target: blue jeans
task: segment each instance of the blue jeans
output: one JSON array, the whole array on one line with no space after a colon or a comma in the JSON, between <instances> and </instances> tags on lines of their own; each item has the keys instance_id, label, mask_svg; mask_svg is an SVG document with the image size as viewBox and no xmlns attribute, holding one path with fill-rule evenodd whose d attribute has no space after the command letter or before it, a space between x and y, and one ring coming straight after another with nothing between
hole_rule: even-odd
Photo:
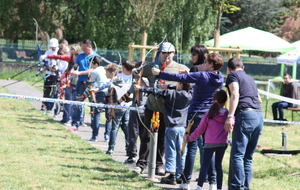
<instances>
[{"instance_id":1,"label":"blue jeans","mask_svg":"<svg viewBox=\"0 0 300 190\"><path fill-rule=\"evenodd\" d=\"M63 112L62 121L66 122L70 120L73 113L73 105L68 104L64 104L63 107L64 107ZM66 87L65 90L65 100L73 100L73 96L75 97L74 90L73 92L72 87Z\"/></svg>"},{"instance_id":2,"label":"blue jeans","mask_svg":"<svg viewBox=\"0 0 300 190\"><path fill-rule=\"evenodd\" d=\"M92 137L93 139L97 139L98 137L100 125L100 115L102 111L102 108L99 108L91 107L91 123L92 133ZM101 92L96 93L96 101L99 103L104 103L105 93L100 91Z\"/></svg>"},{"instance_id":3,"label":"blue jeans","mask_svg":"<svg viewBox=\"0 0 300 190\"><path fill-rule=\"evenodd\" d=\"M201 135L199 138L200 139L188 143L186 149L188 150L187 151L185 159L185 165L182 177L183 182L185 183L189 183L192 177L193 170L194 166L195 156L196 158L196 153L198 146L198 145L203 146L203 139ZM192 127L191 126L190 134L196 129L202 119L203 113L197 113L195 117L194 118L194 123ZM215 183L215 172L211 169L210 168L208 173L209 177L209 180L211 184ZM193 117L195 113L189 113L188 116L188 121Z\"/></svg>"},{"instance_id":4,"label":"blue jeans","mask_svg":"<svg viewBox=\"0 0 300 190\"><path fill-rule=\"evenodd\" d=\"M204 187L203 186L203 184L206 178L209 167L214 154L215 152L215 160L214 160L216 172L217 172L217 189L221 189L222 187L223 180L223 176L222 163L226 148L228 147L226 146L222 146L224 147L209 148L205 148L204 150L203 159L203 163L201 164L201 168L199 173L198 182L198 186Z\"/></svg>"},{"instance_id":5,"label":"blue jeans","mask_svg":"<svg viewBox=\"0 0 300 190\"><path fill-rule=\"evenodd\" d=\"M166 159L165 166L165 171L168 172L176 172L176 176L180 175L182 173L184 161L183 163L180 155L180 151L182 146L183 138L183 136L185 132L185 127L166 127L165 132L165 136L164 140L165 146L165 161Z\"/></svg>"},{"instance_id":6,"label":"blue jeans","mask_svg":"<svg viewBox=\"0 0 300 190\"><path fill-rule=\"evenodd\" d=\"M252 177L252 161L254 152L260 135L262 131L263 123L263 116L261 112L253 111L241 111L235 115L235 125L232 134L232 145L230 158L231 164L232 178L230 184L230 190L249 190Z\"/></svg>"},{"instance_id":7,"label":"blue jeans","mask_svg":"<svg viewBox=\"0 0 300 190\"><path fill-rule=\"evenodd\" d=\"M72 126L74 126L78 128L80 124L83 120L82 117L83 119L84 113L84 106L82 105L75 105L73 106L74 110L72 118ZM76 88L77 92L77 96L79 96L83 95L84 89L85 91L87 84L82 81L78 81Z\"/></svg>"},{"instance_id":8,"label":"blue jeans","mask_svg":"<svg viewBox=\"0 0 300 190\"><path fill-rule=\"evenodd\" d=\"M284 109L288 108L289 107L289 103L287 102L281 101L283 102L276 102L272 104L272 108L273 118L275 120L283 120L284 118ZM277 117L277 110L278 108L279 116L280 117ZM298 107L298 105L294 104L294 108Z\"/></svg>"},{"instance_id":9,"label":"blue jeans","mask_svg":"<svg viewBox=\"0 0 300 190\"><path fill-rule=\"evenodd\" d=\"M110 139L110 135L112 126L112 120L110 121L108 121L109 117L109 109L105 108L105 114L106 120L105 127L104 138L105 140L109 140Z\"/></svg>"},{"instance_id":10,"label":"blue jeans","mask_svg":"<svg viewBox=\"0 0 300 190\"><path fill-rule=\"evenodd\" d=\"M110 123L112 123L110 135L109 144L108 150L110 150L114 151L115 143L116 145L116 139L120 125L124 133L125 137L125 148L127 152L128 142L128 128L127 130L129 119L129 110L121 110L123 111L119 111L115 112L115 117L117 118Z\"/></svg>"}]
</instances>

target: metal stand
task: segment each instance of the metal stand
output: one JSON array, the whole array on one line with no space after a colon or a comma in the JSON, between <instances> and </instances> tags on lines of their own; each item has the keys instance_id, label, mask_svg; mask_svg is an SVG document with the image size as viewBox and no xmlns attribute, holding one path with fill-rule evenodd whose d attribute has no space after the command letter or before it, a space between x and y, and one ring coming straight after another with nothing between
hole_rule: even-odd
<instances>
[{"instance_id":1,"label":"metal stand","mask_svg":"<svg viewBox=\"0 0 300 190\"><path fill-rule=\"evenodd\" d=\"M285 138L287 138L287 134L283 132L282 133L282 146L284 147L283 150L287 150L287 146L286 148L287 143L287 139Z\"/></svg>"},{"instance_id":2,"label":"metal stand","mask_svg":"<svg viewBox=\"0 0 300 190\"><path fill-rule=\"evenodd\" d=\"M146 179L153 181L158 181L155 177L156 160L157 152L157 143L158 135L158 131L152 131L150 137L150 149L149 156L148 173L148 178Z\"/></svg>"}]
</instances>

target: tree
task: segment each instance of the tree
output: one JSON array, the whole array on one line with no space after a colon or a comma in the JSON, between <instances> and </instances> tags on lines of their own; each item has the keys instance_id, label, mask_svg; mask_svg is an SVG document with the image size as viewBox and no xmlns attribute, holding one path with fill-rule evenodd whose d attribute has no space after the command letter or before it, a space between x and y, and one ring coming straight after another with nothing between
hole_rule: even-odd
<instances>
[{"instance_id":1,"label":"tree","mask_svg":"<svg viewBox=\"0 0 300 190\"><path fill-rule=\"evenodd\" d=\"M299 20L300 14L300 1L296 0L297 1L292 0L288 0L283 2L283 6L287 8L288 10L285 15L281 17L284 21L284 23L280 26L280 30L278 31L277 35L290 42L294 42L300 40L300 23L299 25L300 19Z\"/></svg>"},{"instance_id":2,"label":"tree","mask_svg":"<svg viewBox=\"0 0 300 190\"><path fill-rule=\"evenodd\" d=\"M27 1L18 0L14 0L10 1L6 0L2 0L0 4L0 25L2 29L1 33L2 32L6 39L8 39L12 42L17 43L21 39L35 39L35 29L34 22L32 18L36 18L39 23L40 27L41 28L51 34L57 27L53 20L57 20L57 14L55 14L55 10L59 2L56 0L33 0L30 2L31 6Z\"/></svg>"},{"instance_id":3,"label":"tree","mask_svg":"<svg viewBox=\"0 0 300 190\"><path fill-rule=\"evenodd\" d=\"M233 6L234 5L242 9L231 14L224 13L224 17L226 17L229 21L222 28L221 33L225 33L250 26L255 28L260 29L265 31L274 32L278 29L278 25L283 21L280 17L287 9L282 6L282 0L268 0L264 1L256 0L240 0L233 2Z\"/></svg>"},{"instance_id":4,"label":"tree","mask_svg":"<svg viewBox=\"0 0 300 190\"><path fill-rule=\"evenodd\" d=\"M217 20L214 32L214 47L219 47L219 40L221 24L221 19L224 12L228 14L231 14L235 12L236 11L240 10L240 8L236 6L231 4L234 0L211 0L211 3L214 8L214 9L217 13L217 17L216 22Z\"/></svg>"},{"instance_id":5,"label":"tree","mask_svg":"<svg viewBox=\"0 0 300 190\"><path fill-rule=\"evenodd\" d=\"M132 22L140 29L142 33L142 37L141 44L143 46L147 45L147 28L152 24L154 19L159 16L159 13L164 10L164 6L167 1L168 4L168 1L162 0L130 0ZM140 60L144 60L145 53L145 49L141 49Z\"/></svg>"}]
</instances>

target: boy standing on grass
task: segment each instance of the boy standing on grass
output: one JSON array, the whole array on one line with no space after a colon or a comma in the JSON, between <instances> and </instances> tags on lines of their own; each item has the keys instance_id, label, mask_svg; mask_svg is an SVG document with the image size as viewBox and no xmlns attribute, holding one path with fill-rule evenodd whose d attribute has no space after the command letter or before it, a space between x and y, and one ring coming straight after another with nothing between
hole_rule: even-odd
<instances>
[{"instance_id":1,"label":"boy standing on grass","mask_svg":"<svg viewBox=\"0 0 300 190\"><path fill-rule=\"evenodd\" d=\"M109 84L108 89L108 103L111 104L115 105L116 104L118 99L119 99L126 93L128 89L127 86L122 78L117 75L118 73L118 65L114 63L112 63L106 66L106 77L112 80ZM122 121L122 119L127 110L121 109L116 109L110 108L110 119L112 120L111 124L111 128L109 136L108 149L105 154L112 155L113 155L116 142L117 135L119 127ZM123 133L124 131L126 142L127 140L127 128L123 128ZM120 106L124 106L123 102Z\"/></svg>"},{"instance_id":2,"label":"boy standing on grass","mask_svg":"<svg viewBox=\"0 0 300 190\"><path fill-rule=\"evenodd\" d=\"M166 126L164 144L165 142L165 169L166 173L170 173L168 176L161 178L161 183L165 184L169 184L176 185L176 175L179 176L182 172L184 164L180 155L186 123L188 111L189 106L193 96L190 90L190 83L182 83L178 82L175 90L173 85L168 85L168 89L163 90L159 89L155 94L162 97L164 104L164 113L165 117L160 119L164 119ZM139 89L144 92L153 93L153 88L135 86Z\"/></svg>"}]
</instances>

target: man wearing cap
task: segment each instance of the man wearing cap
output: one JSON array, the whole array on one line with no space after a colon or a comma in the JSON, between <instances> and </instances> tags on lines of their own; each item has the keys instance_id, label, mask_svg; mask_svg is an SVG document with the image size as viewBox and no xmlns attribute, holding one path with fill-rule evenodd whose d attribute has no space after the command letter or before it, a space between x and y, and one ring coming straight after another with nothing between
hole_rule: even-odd
<instances>
[{"instance_id":1,"label":"man wearing cap","mask_svg":"<svg viewBox=\"0 0 300 190\"><path fill-rule=\"evenodd\" d=\"M151 124L150 124L152 116L153 111L157 111L160 112L160 124L158 134L156 166L155 174L162 176L166 174L163 168L164 145L165 125L163 111L163 103L161 98L157 98L152 94L150 94L146 103L145 110L144 123L149 129ZM180 70L190 70L185 65L177 63L173 59L175 53L175 49L173 45L167 41L162 44L162 51L160 55L160 60L159 69L172 73L178 74ZM136 168L133 171L139 174L143 172L147 165L149 152L150 142L150 135L149 131L145 129L142 136L140 145L139 154L139 158L136 164ZM142 76L147 78L149 82L149 86L153 88L154 84L155 76L153 75L151 70L154 66L154 63L149 63L143 68L144 70ZM159 87L163 89L163 86L172 85L176 85L177 82L159 80Z\"/></svg>"},{"instance_id":2,"label":"man wearing cap","mask_svg":"<svg viewBox=\"0 0 300 190\"><path fill-rule=\"evenodd\" d=\"M54 59L44 59L44 61L46 69L45 74L47 75L45 76L46 80L44 82L44 86L43 97L45 98L49 98L51 93L52 98L56 98L54 97L57 96L57 89L58 91L57 82L57 78L58 76L56 62L58 62ZM44 58L48 55L57 55L58 47L59 46L58 41L56 38L52 38L49 42L49 48L42 57L44 57ZM53 103L49 102L42 102L41 112L42 111L47 111L47 112L51 111L52 107L53 107ZM40 71L41 72L45 69L41 68ZM51 92L52 90L52 94Z\"/></svg>"}]
</instances>

